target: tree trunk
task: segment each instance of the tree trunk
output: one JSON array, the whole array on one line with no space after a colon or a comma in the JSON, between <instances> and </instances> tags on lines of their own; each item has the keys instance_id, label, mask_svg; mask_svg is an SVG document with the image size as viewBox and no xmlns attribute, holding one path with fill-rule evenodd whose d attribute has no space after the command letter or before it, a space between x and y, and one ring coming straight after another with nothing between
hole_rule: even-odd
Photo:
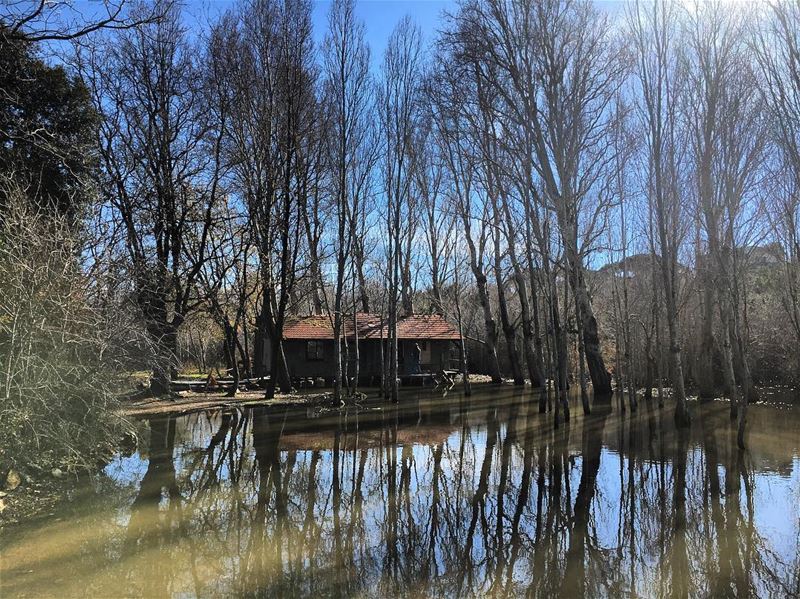
<instances>
[{"instance_id":1,"label":"tree trunk","mask_svg":"<svg viewBox=\"0 0 800 599\"><path fill-rule=\"evenodd\" d=\"M465 396L471 396L471 387L469 377L467 357L463 331L462 317L459 298L459 290L456 289L455 303L459 337L460 364L461 366L463 387ZM456 278L456 286L458 286L458 281Z\"/></svg>"},{"instance_id":2,"label":"tree trunk","mask_svg":"<svg viewBox=\"0 0 800 599\"><path fill-rule=\"evenodd\" d=\"M370 313L370 301L367 291L366 278L364 272L364 255L363 240L356 236L353 242L354 243L355 265L358 281L360 301L362 311L366 313Z\"/></svg>"},{"instance_id":3,"label":"tree trunk","mask_svg":"<svg viewBox=\"0 0 800 599\"><path fill-rule=\"evenodd\" d=\"M489 373L492 383L497 384L502 383L502 377L500 373L497 349L498 334L496 322L493 317L489 300L487 288L487 278L481 269L473 262L473 272L475 276L479 301L483 312L485 333L486 337L485 341L487 352L489 356Z\"/></svg>"},{"instance_id":4,"label":"tree trunk","mask_svg":"<svg viewBox=\"0 0 800 599\"><path fill-rule=\"evenodd\" d=\"M231 388L226 395L229 397L234 397L237 395L240 378L240 371L236 354L237 347L236 338L236 329L226 322L225 325L225 343L227 347L227 352L230 357L231 365L230 363L231 374L233 378L233 383Z\"/></svg>"},{"instance_id":5,"label":"tree trunk","mask_svg":"<svg viewBox=\"0 0 800 599\"><path fill-rule=\"evenodd\" d=\"M253 375L257 377L266 377L268 364L266 364L266 349L269 342L268 333L268 317L269 313L268 298L265 292L262 297L262 302L259 313L256 317L256 326L253 344L254 349L253 364Z\"/></svg>"},{"instance_id":6,"label":"tree trunk","mask_svg":"<svg viewBox=\"0 0 800 599\"><path fill-rule=\"evenodd\" d=\"M585 354L581 323L582 319L580 313L580 307L576 297L575 305L576 313L576 323L578 327L577 337L578 347L579 384L583 412L586 416L591 413L586 380L585 365Z\"/></svg>"},{"instance_id":7,"label":"tree trunk","mask_svg":"<svg viewBox=\"0 0 800 599\"><path fill-rule=\"evenodd\" d=\"M678 316L674 298L668 299L668 316L667 320L669 339L669 346L672 377L673 394L676 400L675 415L676 424L681 427L688 427L690 420L690 416L686 402L683 368L677 323Z\"/></svg>"},{"instance_id":8,"label":"tree trunk","mask_svg":"<svg viewBox=\"0 0 800 599\"><path fill-rule=\"evenodd\" d=\"M159 331L154 337L159 349L157 360L152 373L150 383L150 390L153 395L162 395L171 393L171 380L177 376L177 371L175 367L175 361L177 353L177 332L172 324L167 323L160 326Z\"/></svg>"},{"instance_id":9,"label":"tree trunk","mask_svg":"<svg viewBox=\"0 0 800 599\"><path fill-rule=\"evenodd\" d=\"M342 315L337 306L334 315L333 337L334 339L335 365L335 374L333 399L338 404L341 402L343 369L342 358Z\"/></svg>"},{"instance_id":10,"label":"tree trunk","mask_svg":"<svg viewBox=\"0 0 800 599\"><path fill-rule=\"evenodd\" d=\"M354 369L352 394L355 395L358 391L360 372L360 347L358 329L357 310L354 309L353 314L353 325L354 347ZM355 304L355 289L353 289L353 294L354 306Z\"/></svg>"},{"instance_id":11,"label":"tree trunk","mask_svg":"<svg viewBox=\"0 0 800 599\"><path fill-rule=\"evenodd\" d=\"M708 271L709 267L704 259L701 268L703 279L703 310L699 353L697 359L697 370L696 379L699 397L704 398L713 398L716 394L716 385L713 364L714 345L713 326L714 290L711 275Z\"/></svg>"},{"instance_id":12,"label":"tree trunk","mask_svg":"<svg viewBox=\"0 0 800 599\"><path fill-rule=\"evenodd\" d=\"M587 364L595 395L607 395L612 393L611 378L605 366L601 353L597 321L594 315L588 298L588 294L583 286L579 286L576 293L577 299L581 307L582 329L582 337Z\"/></svg>"},{"instance_id":13,"label":"tree trunk","mask_svg":"<svg viewBox=\"0 0 800 599\"><path fill-rule=\"evenodd\" d=\"M720 315L723 323L722 340L722 351L723 373L726 386L730 397L730 415L732 419L736 417L737 411L739 391L736 382L735 371L733 361L733 352L731 334L731 328L727 324L730 317L727 312L728 308L720 304Z\"/></svg>"},{"instance_id":14,"label":"tree trunk","mask_svg":"<svg viewBox=\"0 0 800 599\"><path fill-rule=\"evenodd\" d=\"M561 227L570 274L569 278L575 298L576 303L580 306L581 326L586 360L595 395L608 395L612 393L611 377L606 368L601 353L597 321L594 314L586 285L582 260L577 248L577 240L574 233L564 234L564 231L571 231L571 225L562 222Z\"/></svg>"},{"instance_id":15,"label":"tree trunk","mask_svg":"<svg viewBox=\"0 0 800 599\"><path fill-rule=\"evenodd\" d=\"M495 262L495 273L497 285L499 309L502 328L506 342L507 349L514 385L521 386L525 384L525 380L520 366L519 357L516 345L516 331L510 319L501 272L501 266L499 257L496 253ZM496 242L496 252L499 252L499 244Z\"/></svg>"},{"instance_id":16,"label":"tree trunk","mask_svg":"<svg viewBox=\"0 0 800 599\"><path fill-rule=\"evenodd\" d=\"M645 340L646 362L644 398L648 404L652 399L652 391L654 383L655 367L655 360L652 345L652 336L645 334Z\"/></svg>"},{"instance_id":17,"label":"tree trunk","mask_svg":"<svg viewBox=\"0 0 800 599\"><path fill-rule=\"evenodd\" d=\"M731 321L732 331L732 339L737 340L733 345L733 352L734 364L739 375L739 381L747 397L747 402L752 403L758 401L758 391L753 380L749 365L749 359L747 355L747 347L740 331L743 329L740 318L737 317Z\"/></svg>"},{"instance_id":18,"label":"tree trunk","mask_svg":"<svg viewBox=\"0 0 800 599\"><path fill-rule=\"evenodd\" d=\"M507 198L493 199L494 208L496 212L499 204L502 209L505 226L506 240L508 246L507 250L512 266L514 279L519 297L523 337L523 346L528 373L533 387L541 387L544 383L544 369L540 351L536 347L538 343L534 336L534 329L532 318L530 302L525 277L517 255L515 236L515 228ZM536 302L535 287L532 287L533 301Z\"/></svg>"}]
</instances>

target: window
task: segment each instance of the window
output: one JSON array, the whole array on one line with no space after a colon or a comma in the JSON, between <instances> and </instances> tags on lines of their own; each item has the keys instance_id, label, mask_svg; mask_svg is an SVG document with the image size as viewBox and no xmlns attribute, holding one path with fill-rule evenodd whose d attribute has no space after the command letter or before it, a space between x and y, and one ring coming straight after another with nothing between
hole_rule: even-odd
<instances>
[{"instance_id":1,"label":"window","mask_svg":"<svg viewBox=\"0 0 800 599\"><path fill-rule=\"evenodd\" d=\"M314 340L312 341L307 341L306 352L306 357L308 361L320 361L324 359L323 342L318 340Z\"/></svg>"}]
</instances>

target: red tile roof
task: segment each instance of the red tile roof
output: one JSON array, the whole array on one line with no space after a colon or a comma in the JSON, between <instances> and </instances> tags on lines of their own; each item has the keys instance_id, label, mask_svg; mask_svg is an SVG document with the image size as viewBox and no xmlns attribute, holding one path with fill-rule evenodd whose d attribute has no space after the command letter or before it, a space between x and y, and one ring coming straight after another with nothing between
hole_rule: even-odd
<instances>
[{"instance_id":1,"label":"red tile roof","mask_svg":"<svg viewBox=\"0 0 800 599\"><path fill-rule=\"evenodd\" d=\"M398 319L397 331L398 339L458 340L459 336L454 327L441 315L417 315ZM319 339L333 339L332 317L326 314L288 319L284 327L283 338L300 340ZM375 314L363 313L357 313L358 335L360 339L377 339L388 336L388 324L384 319L383 328L383 335L381 335L381 317ZM353 338L353 323L352 315L348 315L345 319L345 336Z\"/></svg>"}]
</instances>

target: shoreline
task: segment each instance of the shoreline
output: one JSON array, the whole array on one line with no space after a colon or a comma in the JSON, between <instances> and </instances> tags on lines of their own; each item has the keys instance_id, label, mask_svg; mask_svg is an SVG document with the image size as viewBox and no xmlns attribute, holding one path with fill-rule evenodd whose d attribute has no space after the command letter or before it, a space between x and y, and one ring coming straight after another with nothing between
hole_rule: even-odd
<instances>
[{"instance_id":1,"label":"shoreline","mask_svg":"<svg viewBox=\"0 0 800 599\"><path fill-rule=\"evenodd\" d=\"M55 516L57 508L72 499L73 492L82 485L82 475L65 473L55 476L51 473L43 472L32 475L27 470L20 473L21 481L19 485L12 489L7 488L4 480L0 494L0 532L4 533L22 525L26 525L39 519Z\"/></svg>"},{"instance_id":2,"label":"shoreline","mask_svg":"<svg viewBox=\"0 0 800 599\"><path fill-rule=\"evenodd\" d=\"M255 390L239 391L235 397L230 397L222 390L210 392L188 391L181 391L168 396L150 396L138 399L127 399L122 401L117 413L122 416L133 417L144 417L171 414L182 414L210 409L263 406L270 407L320 407L335 410L345 406L334 406L331 387L318 390L304 390L285 394L279 393L272 399L266 399L264 390ZM379 391L378 387L367 387L361 391L367 395L361 403L369 404L373 400L381 403L378 397ZM484 385L491 384L489 377L484 375L470 375L470 380L473 385ZM431 390L433 387L402 387L407 389ZM460 389L460 383L456 383L456 387Z\"/></svg>"},{"instance_id":3,"label":"shoreline","mask_svg":"<svg viewBox=\"0 0 800 599\"><path fill-rule=\"evenodd\" d=\"M150 397L123 402L117 413L122 416L133 417L143 417L173 414L183 414L211 409L263 406L280 407L308 407L325 406L333 408L331 392L292 394L278 394L272 399L266 399L262 390L256 391L239 391L235 397L230 397L223 391L205 393L190 391L183 391L171 396Z\"/></svg>"}]
</instances>

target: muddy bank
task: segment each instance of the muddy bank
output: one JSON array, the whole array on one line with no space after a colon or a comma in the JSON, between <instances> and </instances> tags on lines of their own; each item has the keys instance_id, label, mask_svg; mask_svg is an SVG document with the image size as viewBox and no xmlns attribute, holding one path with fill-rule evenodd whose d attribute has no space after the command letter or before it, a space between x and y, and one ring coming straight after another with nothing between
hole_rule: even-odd
<instances>
[{"instance_id":1,"label":"muddy bank","mask_svg":"<svg viewBox=\"0 0 800 599\"><path fill-rule=\"evenodd\" d=\"M295 394L279 394L273 399L265 399L263 391L241 391L234 397L227 397L224 391L207 393L203 393L191 391L184 391L168 397L151 397L123 402L120 412L123 416L137 417L150 416L162 414L182 414L197 411L230 407L242 407L259 405L276 407L325 406L332 406L332 396L330 392Z\"/></svg>"},{"instance_id":2,"label":"muddy bank","mask_svg":"<svg viewBox=\"0 0 800 599\"><path fill-rule=\"evenodd\" d=\"M181 391L165 397L141 397L124 400L119 414L131 417L144 417L162 414L182 414L209 409L215 409L231 407L261 406L276 407L310 407L337 408L333 400L332 390L328 388L316 391L302 391L285 394L278 393L274 399L265 399L263 390L239 391L235 397L229 397L224 390L213 392ZM378 388L366 388L359 396L359 403L381 402ZM490 384L490 377L481 375L471 375L470 380L473 385ZM406 387L410 389L418 389L422 391L432 391L433 387ZM461 390L461 383L456 383L452 389ZM438 388L440 393L446 393L447 389ZM352 403L352 398L347 401Z\"/></svg>"},{"instance_id":3,"label":"muddy bank","mask_svg":"<svg viewBox=\"0 0 800 599\"><path fill-rule=\"evenodd\" d=\"M52 516L62 502L69 500L74 490L82 484L74 474L67 474L58 469L47 472L32 468L24 470L11 469L8 473L2 473L0 480L0 533L21 523L28 523L40 517Z\"/></svg>"}]
</instances>

